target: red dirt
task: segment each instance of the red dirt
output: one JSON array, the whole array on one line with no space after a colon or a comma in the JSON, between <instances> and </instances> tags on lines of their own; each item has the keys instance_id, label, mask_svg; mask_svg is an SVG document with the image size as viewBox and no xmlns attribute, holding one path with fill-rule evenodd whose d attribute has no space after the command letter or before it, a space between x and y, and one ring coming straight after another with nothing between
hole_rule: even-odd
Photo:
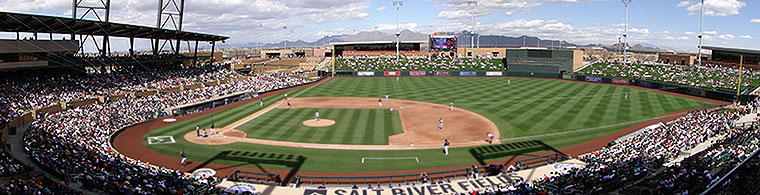
<instances>
[{"instance_id":1,"label":"red dirt","mask_svg":"<svg viewBox=\"0 0 760 195\"><path fill-rule=\"evenodd\" d=\"M248 171L275 173L282 175L287 175L291 171L285 170L264 170L246 167L239 167L209 163L201 167L199 162L193 162L189 165L184 167L179 166L180 158L176 156L169 156L161 154L147 148L142 142L145 135L150 131L171 124L162 122L163 117L131 126L123 130L123 132L113 138L113 147L123 154L135 159L145 162L149 162L154 165L189 172L198 168L210 168L216 170L219 177L226 177L237 169ZM609 143L622 136L629 134L647 126L661 122L666 122L685 115L692 110L697 110L702 108L697 108L686 111L682 111L670 113L664 117L640 123L602 137L597 138L577 145L557 149L555 150L569 156L576 156L590 152L599 148ZM297 175L303 175L346 176L376 176L402 174L415 174L424 171L429 172L450 170L469 167L471 165L460 165L428 169L397 171L375 172L336 173L330 172L307 172L299 171ZM191 115L179 117L173 117L179 122L223 110L257 100L262 98L305 87L309 87L321 83L328 82L332 78L328 78L315 83L276 91L262 94L259 97L248 100L227 105ZM720 104L729 104L727 102L677 93L663 91L636 86L599 83L593 83L597 84L618 86L650 91ZM545 151L536 154L522 155L516 155L511 157L507 160L501 160L487 161L488 164L506 163L513 164L518 160L553 153L554 151ZM588 83L590 82L575 81L559 79L545 79L548 80L559 80L567 82L573 82ZM541 78L531 78L534 79L543 79Z\"/></svg>"}]
</instances>

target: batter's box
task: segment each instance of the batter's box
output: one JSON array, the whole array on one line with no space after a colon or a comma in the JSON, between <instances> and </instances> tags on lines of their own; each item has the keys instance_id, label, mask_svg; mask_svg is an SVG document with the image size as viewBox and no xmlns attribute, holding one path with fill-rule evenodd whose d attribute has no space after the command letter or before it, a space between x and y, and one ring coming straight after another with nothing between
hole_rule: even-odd
<instances>
[{"instance_id":1,"label":"batter's box","mask_svg":"<svg viewBox=\"0 0 760 195\"><path fill-rule=\"evenodd\" d=\"M149 145L160 144L171 144L175 143L175 138L174 140L173 136L156 136L152 137L148 137L148 143Z\"/></svg>"}]
</instances>

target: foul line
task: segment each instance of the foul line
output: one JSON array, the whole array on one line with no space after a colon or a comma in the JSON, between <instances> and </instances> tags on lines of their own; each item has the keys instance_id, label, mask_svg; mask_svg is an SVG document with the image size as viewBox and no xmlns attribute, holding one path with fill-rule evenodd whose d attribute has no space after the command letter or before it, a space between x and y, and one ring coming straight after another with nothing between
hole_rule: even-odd
<instances>
[{"instance_id":1,"label":"foul line","mask_svg":"<svg viewBox=\"0 0 760 195\"><path fill-rule=\"evenodd\" d=\"M280 106L283 102L284 101L277 101L279 102L275 104L267 107L262 110L260 110L255 113L249 118L245 118L235 122L223 128L219 133L219 134L224 135L223 133L230 129L234 129L258 117ZM308 91L317 86L321 85L323 83L317 83L317 84L305 89L305 90L301 91L293 96L288 98L291 99L297 97L302 94Z\"/></svg>"},{"instance_id":2,"label":"foul line","mask_svg":"<svg viewBox=\"0 0 760 195\"><path fill-rule=\"evenodd\" d=\"M410 160L412 159L416 160L417 163L419 163L419 161L418 157L363 157L361 161L362 165L363 164L365 163L365 159L368 160L408 160L406 159Z\"/></svg>"}]
</instances>

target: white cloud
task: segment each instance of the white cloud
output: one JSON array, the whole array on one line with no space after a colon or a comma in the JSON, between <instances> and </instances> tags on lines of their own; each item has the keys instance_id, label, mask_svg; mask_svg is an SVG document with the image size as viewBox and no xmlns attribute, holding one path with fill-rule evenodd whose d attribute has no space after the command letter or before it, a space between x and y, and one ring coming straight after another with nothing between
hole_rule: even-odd
<instances>
[{"instance_id":1,"label":"white cloud","mask_svg":"<svg viewBox=\"0 0 760 195\"><path fill-rule=\"evenodd\" d=\"M678 7L682 7L691 5L693 2L689 1L682 1L678 3L677 6Z\"/></svg>"},{"instance_id":2,"label":"white cloud","mask_svg":"<svg viewBox=\"0 0 760 195\"><path fill-rule=\"evenodd\" d=\"M467 0L441 0L440 2L444 9L436 16L441 19L458 20L469 20L471 16L471 11L475 17L485 16L497 12L502 12L503 10L504 15L508 16L519 13L527 13L531 11L532 8L543 4L535 0L485 0L477 1L477 5L473 6L469 5Z\"/></svg>"},{"instance_id":3,"label":"white cloud","mask_svg":"<svg viewBox=\"0 0 760 195\"><path fill-rule=\"evenodd\" d=\"M704 14L710 16L721 16L738 15L740 9L746 6L746 3L736 0L704 0ZM701 3L694 3L694 4L682 2L678 4L680 8L682 4L683 5L690 5L686 9L690 15L696 14L700 11Z\"/></svg>"},{"instance_id":4,"label":"white cloud","mask_svg":"<svg viewBox=\"0 0 760 195\"><path fill-rule=\"evenodd\" d=\"M739 38L746 39L752 39L752 36L748 35L742 35L740 36L739 37Z\"/></svg>"},{"instance_id":5,"label":"white cloud","mask_svg":"<svg viewBox=\"0 0 760 195\"><path fill-rule=\"evenodd\" d=\"M760 18L756 18L758 19L751 19L750 22L755 23L760 23Z\"/></svg>"},{"instance_id":6,"label":"white cloud","mask_svg":"<svg viewBox=\"0 0 760 195\"><path fill-rule=\"evenodd\" d=\"M734 35L730 34L722 34L718 36L719 39L730 40L732 40L736 38Z\"/></svg>"},{"instance_id":7,"label":"white cloud","mask_svg":"<svg viewBox=\"0 0 760 195\"><path fill-rule=\"evenodd\" d=\"M380 7L376 8L376 11L382 11L387 9L387 7L385 6Z\"/></svg>"},{"instance_id":8,"label":"white cloud","mask_svg":"<svg viewBox=\"0 0 760 195\"><path fill-rule=\"evenodd\" d=\"M679 40L689 40L689 37L685 36L681 36L681 37L676 38Z\"/></svg>"},{"instance_id":9,"label":"white cloud","mask_svg":"<svg viewBox=\"0 0 760 195\"><path fill-rule=\"evenodd\" d=\"M687 31L687 32L682 33L685 35L697 35L693 32L691 32Z\"/></svg>"},{"instance_id":10,"label":"white cloud","mask_svg":"<svg viewBox=\"0 0 760 195\"><path fill-rule=\"evenodd\" d=\"M599 1L606 1L604 0L546 0L547 2L556 3L575 3L582 2Z\"/></svg>"},{"instance_id":11,"label":"white cloud","mask_svg":"<svg viewBox=\"0 0 760 195\"><path fill-rule=\"evenodd\" d=\"M612 24L612 26L617 27L624 27L625 25L625 23L619 23L617 24Z\"/></svg>"},{"instance_id":12,"label":"white cloud","mask_svg":"<svg viewBox=\"0 0 760 195\"><path fill-rule=\"evenodd\" d=\"M703 31L704 34L715 35L719 34L716 32L718 31Z\"/></svg>"}]
</instances>

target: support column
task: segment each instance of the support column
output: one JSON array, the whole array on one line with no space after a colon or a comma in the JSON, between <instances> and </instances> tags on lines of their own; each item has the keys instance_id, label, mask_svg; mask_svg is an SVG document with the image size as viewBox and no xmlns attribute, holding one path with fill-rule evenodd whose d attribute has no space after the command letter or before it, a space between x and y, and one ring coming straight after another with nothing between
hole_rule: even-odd
<instances>
[{"instance_id":1,"label":"support column","mask_svg":"<svg viewBox=\"0 0 760 195\"><path fill-rule=\"evenodd\" d=\"M211 62L214 62L215 60L214 56L215 46L215 42L217 41L212 41L212 46L211 50L210 57Z\"/></svg>"},{"instance_id":2,"label":"support column","mask_svg":"<svg viewBox=\"0 0 760 195\"><path fill-rule=\"evenodd\" d=\"M197 62L198 46L199 41L196 40L195 43L195 49L193 57L193 66L196 66Z\"/></svg>"}]
</instances>

